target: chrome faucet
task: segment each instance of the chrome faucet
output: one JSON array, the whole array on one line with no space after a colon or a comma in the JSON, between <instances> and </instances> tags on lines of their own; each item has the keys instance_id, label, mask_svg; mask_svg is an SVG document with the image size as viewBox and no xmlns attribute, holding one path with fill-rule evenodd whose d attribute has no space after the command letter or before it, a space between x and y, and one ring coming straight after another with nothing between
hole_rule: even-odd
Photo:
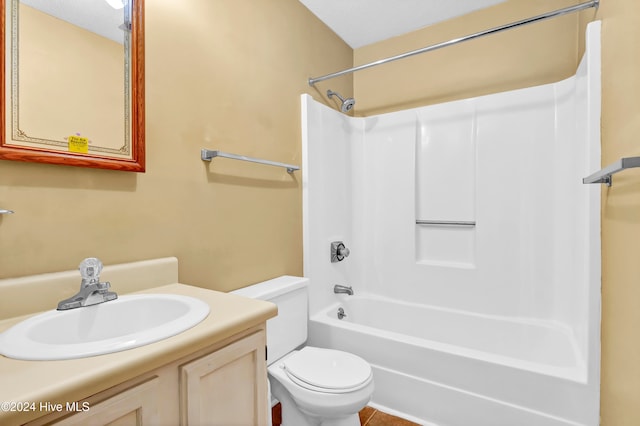
<instances>
[{"instance_id":1,"label":"chrome faucet","mask_svg":"<svg viewBox=\"0 0 640 426\"><path fill-rule=\"evenodd\" d=\"M351 286L347 286L339 285L335 284L337 285L334 285L334 293L339 294L345 294L352 295L354 294L353 290Z\"/></svg>"},{"instance_id":2,"label":"chrome faucet","mask_svg":"<svg viewBox=\"0 0 640 426\"><path fill-rule=\"evenodd\" d=\"M96 258L87 258L82 261L79 268L82 278L79 292L75 295L58 303L57 310L66 310L93 305L113 300L117 298L117 293L108 291L110 287L110 282L100 282L99 275L103 266L100 260Z\"/></svg>"}]
</instances>

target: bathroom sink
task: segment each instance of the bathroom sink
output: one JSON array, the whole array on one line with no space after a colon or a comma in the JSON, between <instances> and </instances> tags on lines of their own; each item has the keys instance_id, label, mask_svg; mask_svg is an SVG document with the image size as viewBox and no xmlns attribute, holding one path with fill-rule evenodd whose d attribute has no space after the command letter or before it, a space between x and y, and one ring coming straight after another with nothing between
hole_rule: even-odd
<instances>
[{"instance_id":1,"label":"bathroom sink","mask_svg":"<svg viewBox=\"0 0 640 426\"><path fill-rule=\"evenodd\" d=\"M26 360L55 360L81 358L127 350L152 343L178 334L194 326L206 318L210 310L209 305L198 299L191 297L167 294L124 295L115 300L91 306L62 311L52 310L29 318L19 323L0 334L0 354L10 358Z\"/></svg>"}]
</instances>

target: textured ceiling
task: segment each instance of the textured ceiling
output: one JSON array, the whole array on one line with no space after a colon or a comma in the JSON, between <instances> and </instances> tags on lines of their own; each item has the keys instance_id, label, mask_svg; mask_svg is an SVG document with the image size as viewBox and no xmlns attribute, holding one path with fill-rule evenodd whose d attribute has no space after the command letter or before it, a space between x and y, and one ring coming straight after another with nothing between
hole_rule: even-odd
<instances>
[{"instance_id":1,"label":"textured ceiling","mask_svg":"<svg viewBox=\"0 0 640 426\"><path fill-rule=\"evenodd\" d=\"M500 3L506 0L298 0L303 4L348 44L353 48L360 47L419 29L432 24ZM46 13L118 42L123 43L123 34L120 28L124 21L122 9L116 10L109 6L105 0L19 0L23 3L36 8Z\"/></svg>"},{"instance_id":2,"label":"textured ceiling","mask_svg":"<svg viewBox=\"0 0 640 426\"><path fill-rule=\"evenodd\" d=\"M303 4L322 21L326 24L352 48L357 48L422 28L432 24L500 3L506 0L298 0Z\"/></svg>"}]
</instances>

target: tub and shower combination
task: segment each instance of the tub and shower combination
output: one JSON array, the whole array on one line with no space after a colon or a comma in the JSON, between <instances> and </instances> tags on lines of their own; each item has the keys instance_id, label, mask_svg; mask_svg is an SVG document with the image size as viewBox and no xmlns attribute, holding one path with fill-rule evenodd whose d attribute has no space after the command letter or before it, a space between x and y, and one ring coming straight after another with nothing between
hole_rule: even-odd
<instances>
[{"instance_id":1,"label":"tub and shower combination","mask_svg":"<svg viewBox=\"0 0 640 426\"><path fill-rule=\"evenodd\" d=\"M588 410L597 411L597 397L593 407L583 406L581 401L594 401L586 388L577 395L571 394L577 386L572 383L584 383L585 366L570 329L554 324L468 313L406 302L374 295L362 296L353 295L317 313L309 322L312 345L341 349L359 355L372 364L376 388L373 403L386 411L395 412L419 423L427 421L437 425L477 425L532 426L589 424L571 421L571 414L563 411L579 409L588 419ZM340 321L336 315L340 306L347 316Z\"/></svg>"},{"instance_id":2,"label":"tub and shower combination","mask_svg":"<svg viewBox=\"0 0 640 426\"><path fill-rule=\"evenodd\" d=\"M574 77L552 84L364 118L352 118L302 96L304 239L305 276L310 278L309 344L345 350L361 356L372 364L376 389L371 404L422 424L444 426L596 426L599 412L599 310L600 297L599 186L582 185L582 178L600 167L599 22L588 25L586 53ZM342 240L352 254L339 262L330 262L329 246ZM333 293L334 284L353 286L354 295Z\"/></svg>"}]
</instances>

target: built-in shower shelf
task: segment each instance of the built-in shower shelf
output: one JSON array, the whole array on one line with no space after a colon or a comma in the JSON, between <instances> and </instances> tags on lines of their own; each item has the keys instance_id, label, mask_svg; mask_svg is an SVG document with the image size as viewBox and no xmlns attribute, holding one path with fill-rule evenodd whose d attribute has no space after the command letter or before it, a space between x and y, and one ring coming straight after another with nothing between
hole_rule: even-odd
<instances>
[{"instance_id":1,"label":"built-in shower shelf","mask_svg":"<svg viewBox=\"0 0 640 426\"><path fill-rule=\"evenodd\" d=\"M596 172L587 177L583 178L583 184L589 184L600 183L608 186L612 186L612 175L617 173L626 169L640 167L640 157L629 157L623 158Z\"/></svg>"}]
</instances>

